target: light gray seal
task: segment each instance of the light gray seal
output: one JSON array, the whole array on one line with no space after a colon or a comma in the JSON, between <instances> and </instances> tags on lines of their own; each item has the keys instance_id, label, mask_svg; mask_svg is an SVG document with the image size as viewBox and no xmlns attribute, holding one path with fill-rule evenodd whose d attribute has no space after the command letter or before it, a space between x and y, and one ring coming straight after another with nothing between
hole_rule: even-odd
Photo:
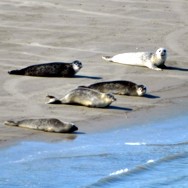
<instances>
[{"instance_id":1,"label":"light gray seal","mask_svg":"<svg viewBox=\"0 0 188 188\"><path fill-rule=\"evenodd\" d=\"M115 80L117 81L112 81L100 82L92 84L88 86L78 86L81 87L93 89L104 93L109 93L121 95L138 96L143 96L146 92L146 87L143 85L137 85L137 84L130 81L120 80Z\"/></svg>"},{"instance_id":2,"label":"light gray seal","mask_svg":"<svg viewBox=\"0 0 188 188\"><path fill-rule=\"evenodd\" d=\"M48 95L49 101L48 100L47 104L76 104L85 106L90 107L94 107L103 108L109 106L112 102L116 100L116 98L111 94L102 93L92 89L86 88L78 88L71 91L67 94L61 99L57 99L56 97Z\"/></svg>"},{"instance_id":3,"label":"light gray seal","mask_svg":"<svg viewBox=\"0 0 188 188\"><path fill-rule=\"evenodd\" d=\"M155 53L151 52L144 52L126 53L119 54L112 56L103 56L102 58L107 61L112 62L129 65L144 66L154 70L161 70L164 68L166 68L165 64L167 57L167 50L164 48L159 48Z\"/></svg>"},{"instance_id":4,"label":"light gray seal","mask_svg":"<svg viewBox=\"0 0 188 188\"><path fill-rule=\"evenodd\" d=\"M9 74L22 75L31 76L48 77L72 77L82 68L82 64L80 61L76 60L71 63L56 62L40 64L32 65L22 69L18 70L13 70L8 72Z\"/></svg>"},{"instance_id":5,"label":"light gray seal","mask_svg":"<svg viewBox=\"0 0 188 188\"><path fill-rule=\"evenodd\" d=\"M25 119L20 121L14 122L16 121L5 121L4 124L10 126L15 126L20 127L33 129L43 131L49 132L62 133L71 133L78 130L78 128L72 123L67 122L63 122L59 120L54 118L49 118L51 119Z\"/></svg>"}]
</instances>

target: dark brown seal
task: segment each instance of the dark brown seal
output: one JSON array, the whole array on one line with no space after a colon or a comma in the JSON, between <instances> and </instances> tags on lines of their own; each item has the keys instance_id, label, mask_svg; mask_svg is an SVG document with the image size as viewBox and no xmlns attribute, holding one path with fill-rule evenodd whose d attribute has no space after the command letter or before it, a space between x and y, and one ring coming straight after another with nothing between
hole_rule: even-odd
<instances>
[{"instance_id":1,"label":"dark brown seal","mask_svg":"<svg viewBox=\"0 0 188 188\"><path fill-rule=\"evenodd\" d=\"M82 63L79 61L77 60L70 63L56 62L41 64L32 65L22 69L18 70L13 70L8 72L9 74L22 75L31 76L48 77L73 77L82 67Z\"/></svg>"},{"instance_id":2,"label":"dark brown seal","mask_svg":"<svg viewBox=\"0 0 188 188\"><path fill-rule=\"evenodd\" d=\"M146 87L143 85L138 85L135 83L128 81L122 80L118 80L116 81L112 81L100 82L93 84L92 84L88 86L79 86L79 88L88 88L92 89L105 93L109 93L122 95L137 96L143 96L146 92Z\"/></svg>"}]
</instances>

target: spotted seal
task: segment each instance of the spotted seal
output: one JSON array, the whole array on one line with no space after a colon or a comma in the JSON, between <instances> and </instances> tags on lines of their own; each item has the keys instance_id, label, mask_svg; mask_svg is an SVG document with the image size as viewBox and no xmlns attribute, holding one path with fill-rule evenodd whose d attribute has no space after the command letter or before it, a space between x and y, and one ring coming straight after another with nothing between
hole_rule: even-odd
<instances>
[{"instance_id":1,"label":"spotted seal","mask_svg":"<svg viewBox=\"0 0 188 188\"><path fill-rule=\"evenodd\" d=\"M146 87L143 85L137 85L137 84L130 81L120 80L114 80L116 81L111 81L101 82L95 83L88 86L78 86L81 87L88 88L92 89L97 90L104 93L109 93L121 95L138 96L143 96L146 92Z\"/></svg>"},{"instance_id":2,"label":"spotted seal","mask_svg":"<svg viewBox=\"0 0 188 188\"><path fill-rule=\"evenodd\" d=\"M22 69L18 70L13 70L8 72L9 74L22 75L31 76L48 77L72 77L82 68L82 64L80 61L76 60L71 63L56 62L40 64L32 65Z\"/></svg>"},{"instance_id":3,"label":"spotted seal","mask_svg":"<svg viewBox=\"0 0 188 188\"><path fill-rule=\"evenodd\" d=\"M159 48L155 53L151 52L144 52L126 53L119 54L112 56L102 56L103 59L107 61L112 62L123 64L130 65L144 66L154 70L161 70L164 68L166 68L165 64L167 57L167 50L164 48Z\"/></svg>"},{"instance_id":4,"label":"spotted seal","mask_svg":"<svg viewBox=\"0 0 188 188\"><path fill-rule=\"evenodd\" d=\"M96 107L101 108L109 106L112 102L116 100L116 98L111 94L102 93L92 89L86 88L78 88L71 91L67 94L61 99L57 99L56 97L48 95L47 98L49 98L49 102L48 100L47 104L77 104L89 107Z\"/></svg>"},{"instance_id":5,"label":"spotted seal","mask_svg":"<svg viewBox=\"0 0 188 188\"><path fill-rule=\"evenodd\" d=\"M10 126L15 126L20 127L27 128L44 131L48 132L63 133L71 133L78 130L78 128L72 123L67 122L63 122L59 120L54 118L49 118L51 119L25 119L20 121L14 122L16 121L5 121L4 124Z\"/></svg>"}]
</instances>

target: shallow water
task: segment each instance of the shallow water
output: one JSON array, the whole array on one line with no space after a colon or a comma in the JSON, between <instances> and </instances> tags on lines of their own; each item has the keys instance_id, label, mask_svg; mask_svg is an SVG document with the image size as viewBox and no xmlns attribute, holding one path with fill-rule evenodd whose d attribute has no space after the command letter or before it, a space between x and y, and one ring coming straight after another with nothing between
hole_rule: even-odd
<instances>
[{"instance_id":1,"label":"shallow water","mask_svg":"<svg viewBox=\"0 0 188 188\"><path fill-rule=\"evenodd\" d=\"M109 188L142 187L187 187L188 177L188 116L180 117L155 123L151 123L146 125L137 125L104 133L79 135L76 140L69 142L65 141L54 143L23 142L18 145L0 151L0 167L1 171L0 182L0 187L5 188L39 188L37 187L53 188L64 187L62 188L99 187Z\"/></svg>"}]
</instances>

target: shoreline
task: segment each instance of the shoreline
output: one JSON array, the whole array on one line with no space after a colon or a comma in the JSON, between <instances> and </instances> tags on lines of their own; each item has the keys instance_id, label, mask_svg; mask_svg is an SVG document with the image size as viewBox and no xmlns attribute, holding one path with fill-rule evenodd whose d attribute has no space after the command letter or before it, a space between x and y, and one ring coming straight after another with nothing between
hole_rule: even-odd
<instances>
[{"instance_id":1,"label":"shoreline","mask_svg":"<svg viewBox=\"0 0 188 188\"><path fill-rule=\"evenodd\" d=\"M185 114L188 108L188 101L184 102L180 102L176 103L177 104L169 104L162 107L154 107L147 109L143 109L136 111L132 113L127 113L124 117L118 118L108 117L108 119L101 119L101 122L97 122L96 120L86 120L79 123L83 124L80 126L81 130L80 129L74 133L70 134L55 133L51 133L35 130L23 128L6 126L6 130L13 128L11 132L12 135L5 134L5 137L9 138L6 140L0 139L0 148L4 148L11 147L23 141L49 142L49 143L65 141L72 141L78 137L83 134L87 134L87 135L95 133L101 133L119 129L124 128L128 128L132 126L138 125L151 124L158 121L161 122L173 117L177 117L181 116ZM173 109L178 103L179 107L175 110ZM14 139L8 136L15 136ZM150 111L149 116L148 115L148 110ZM17 135L13 134L14 131ZM2 139L2 134L1 137Z\"/></svg>"},{"instance_id":2,"label":"shoreline","mask_svg":"<svg viewBox=\"0 0 188 188\"><path fill-rule=\"evenodd\" d=\"M7 147L13 145L22 140L40 140L48 142L55 142L63 139L72 140L76 138L80 134L104 131L117 128L125 122L125 126L129 126L140 123L145 123L163 118L166 118L180 114L187 110L188 102L188 58L187 56L188 44L185 39L188 32L188 15L187 10L188 6L185 0L177 2L166 1L166 2L147 1L141 3L137 0L133 2L125 1L91 1L86 2L78 1L74 3L65 1L59 1L56 3L52 0L42 3L36 1L28 2L18 1L16 4L9 0L4 3L0 2L1 23L0 30L0 58L1 62L0 67L1 79L0 93L1 97L0 108L0 147ZM116 96L117 100L108 108L103 109L69 105L45 105L45 98L46 94L62 97L69 91L81 85L89 85L98 82L112 80L124 80L131 81L137 84L144 84L147 88L147 95L143 97ZM155 71L147 68L109 63L102 60L102 55L111 55L126 52L155 51L160 47L165 47L168 51L168 55L166 65L168 69L161 71ZM8 75L8 71L25 67L30 65L51 62L71 62L77 59L83 63L83 68L78 72L74 78L42 78L23 76ZM7 120L15 120L28 119L30 118L54 118L75 123L79 129L77 134L68 134L64 135L55 133L49 133L14 127L3 126L3 122ZM21 16L18 12L22 12Z\"/></svg>"}]
</instances>

